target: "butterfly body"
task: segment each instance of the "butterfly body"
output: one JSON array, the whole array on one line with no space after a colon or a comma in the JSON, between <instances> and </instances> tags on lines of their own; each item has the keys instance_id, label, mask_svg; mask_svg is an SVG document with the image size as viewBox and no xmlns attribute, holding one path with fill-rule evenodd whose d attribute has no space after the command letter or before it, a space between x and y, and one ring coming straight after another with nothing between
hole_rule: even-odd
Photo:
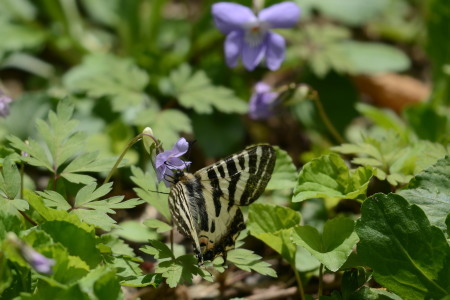
<instances>
[{"instance_id":1,"label":"butterfly body","mask_svg":"<svg viewBox=\"0 0 450 300\"><path fill-rule=\"evenodd\" d=\"M271 177L276 159L275 150L269 145L257 145L248 148L241 152L230 156L198 171L193 174L177 171L174 175L174 182L169 197L169 208L179 231L191 240L200 264L204 260L212 260L218 256L226 256L226 252L234 248L235 241L241 230L245 228L243 216L239 207L248 205L255 201L262 193Z\"/></svg>"}]
</instances>

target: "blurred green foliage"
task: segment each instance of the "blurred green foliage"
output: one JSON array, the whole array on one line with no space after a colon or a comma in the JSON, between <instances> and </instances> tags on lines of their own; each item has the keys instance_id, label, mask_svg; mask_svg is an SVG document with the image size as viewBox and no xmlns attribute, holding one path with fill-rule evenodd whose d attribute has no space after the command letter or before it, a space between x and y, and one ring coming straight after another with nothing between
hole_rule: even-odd
<instances>
[{"instance_id":1,"label":"blurred green foliage","mask_svg":"<svg viewBox=\"0 0 450 300\"><path fill-rule=\"evenodd\" d=\"M123 299L127 287L172 287L191 282L195 275L224 284L232 271L221 256L201 267L187 246L170 244L173 227L166 193L170 190L156 180L153 157L142 147L129 144L147 126L167 150L182 135L198 142L190 148L193 171L249 145L263 142L276 145L277 160L272 178L262 199L243 211L249 219L227 261L242 270L279 278L295 277L298 287L317 287L314 278L319 277L318 299L448 299L450 292L449 253L450 95L450 6L443 0L295 0L302 10L300 22L293 29L277 31L286 38L286 58L279 70L270 72L262 66L250 74L241 66L230 70L224 62L223 47L224 37L214 26L210 10L215 1L127 0L90 1L86 0L0 0L0 89L15 98L8 116L0 119L0 239L0 294L2 299ZM373 93L367 93L358 83L358 78L374 78L389 73L400 73L426 83L431 95L419 103L398 107L394 103L380 104ZM288 90L275 115L264 121L252 121L247 115L252 88L257 81L269 82L277 91ZM37 272L23 254L20 245L27 245L56 262L50 275ZM397 81L393 101L401 100L401 89L414 93L414 88ZM323 272L334 273L339 283L323 287ZM246 250L252 242L268 246L263 249ZM125 155L121 163L114 167L119 155ZM281 1L266 0L265 7ZM376 93L382 93L384 86L376 86ZM251 1L232 1L249 6ZM276 263L269 259L275 256L281 257ZM378 284L389 290L372 288Z\"/></svg>"}]
</instances>

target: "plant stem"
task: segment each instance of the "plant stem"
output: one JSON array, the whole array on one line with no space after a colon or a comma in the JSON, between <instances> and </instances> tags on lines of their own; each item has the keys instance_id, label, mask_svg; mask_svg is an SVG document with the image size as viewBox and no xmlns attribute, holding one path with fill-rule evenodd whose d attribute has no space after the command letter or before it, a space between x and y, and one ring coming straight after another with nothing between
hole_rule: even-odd
<instances>
[{"instance_id":1,"label":"plant stem","mask_svg":"<svg viewBox=\"0 0 450 300\"><path fill-rule=\"evenodd\" d=\"M19 211L22 216L30 223L34 226L35 226L39 225L34 221L25 213L23 211Z\"/></svg>"},{"instance_id":2,"label":"plant stem","mask_svg":"<svg viewBox=\"0 0 450 300\"><path fill-rule=\"evenodd\" d=\"M326 113L321 102L318 92L312 89L311 93L311 97L315 102L321 118L327 128L330 132L334 138L334 139L340 143L345 143L344 139L339 133L333 125Z\"/></svg>"},{"instance_id":3,"label":"plant stem","mask_svg":"<svg viewBox=\"0 0 450 300\"><path fill-rule=\"evenodd\" d=\"M323 264L320 264L319 271L319 282L318 293L318 297L319 299L322 295L323 285Z\"/></svg>"},{"instance_id":4,"label":"plant stem","mask_svg":"<svg viewBox=\"0 0 450 300\"><path fill-rule=\"evenodd\" d=\"M173 254L174 249L173 234L173 229L174 231L173 226L170 232L170 239L171 251Z\"/></svg>"},{"instance_id":5,"label":"plant stem","mask_svg":"<svg viewBox=\"0 0 450 300\"><path fill-rule=\"evenodd\" d=\"M115 164L108 175L105 179L103 184L106 184L111 178L113 174L122 160L128 150L136 143L141 140L143 136L147 136L153 139L156 145L157 145L156 148L158 152L162 152L163 150L161 146L154 136L151 135L146 133L140 133L130 141L119 157Z\"/></svg>"},{"instance_id":6,"label":"plant stem","mask_svg":"<svg viewBox=\"0 0 450 300\"><path fill-rule=\"evenodd\" d=\"M301 278L297 269L295 265L295 263L291 264L291 266L294 271L294 272L296 279L298 287L298 289L300 297L301 300L305 300L304 290L303 287L302 283ZM295 260L295 255L294 257L294 262Z\"/></svg>"}]
</instances>

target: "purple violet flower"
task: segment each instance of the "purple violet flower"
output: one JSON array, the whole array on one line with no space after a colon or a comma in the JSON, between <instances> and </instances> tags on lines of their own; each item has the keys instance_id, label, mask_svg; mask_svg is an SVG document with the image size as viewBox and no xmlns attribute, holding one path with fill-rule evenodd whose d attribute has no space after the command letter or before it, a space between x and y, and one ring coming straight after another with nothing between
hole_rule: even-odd
<instances>
[{"instance_id":1,"label":"purple violet flower","mask_svg":"<svg viewBox=\"0 0 450 300\"><path fill-rule=\"evenodd\" d=\"M55 263L55 261L46 257L39 253L29 246L25 245L23 245L21 249L22 255L24 258L37 272L45 274L51 274L52 272L52 267Z\"/></svg>"},{"instance_id":2,"label":"purple violet flower","mask_svg":"<svg viewBox=\"0 0 450 300\"><path fill-rule=\"evenodd\" d=\"M12 101L12 99L6 95L0 90L0 115L1 117L5 117L9 115L10 111L9 105Z\"/></svg>"},{"instance_id":3,"label":"purple violet flower","mask_svg":"<svg viewBox=\"0 0 450 300\"><path fill-rule=\"evenodd\" d=\"M212 5L212 12L216 26L221 32L227 35L224 48L227 65L230 67L236 67L239 56L242 56L242 62L247 70L252 71L261 61L266 56L266 66L271 70L275 70L279 68L285 56L285 39L280 35L269 30L273 28L291 28L296 24L300 15L300 10L297 4L293 2L282 2L261 10L256 17L250 8L234 3L224 2L220 2Z\"/></svg>"},{"instance_id":4,"label":"purple violet flower","mask_svg":"<svg viewBox=\"0 0 450 300\"><path fill-rule=\"evenodd\" d=\"M258 82L254 88L254 92L251 97L249 104L249 115L251 119L256 120L261 120L266 119L274 113L274 109L277 103L276 99L278 98L278 93L271 91L271 87L267 84L263 82Z\"/></svg>"},{"instance_id":5,"label":"purple violet flower","mask_svg":"<svg viewBox=\"0 0 450 300\"><path fill-rule=\"evenodd\" d=\"M189 148L189 144L185 138L180 138L173 147L172 149L159 153L156 157L156 163L155 163L157 178L159 182L163 181L168 188L170 186L170 182L166 180L166 176L170 176L174 174L172 170L176 169L181 170L185 169L191 162L187 161L183 161L180 157L186 153Z\"/></svg>"}]
</instances>

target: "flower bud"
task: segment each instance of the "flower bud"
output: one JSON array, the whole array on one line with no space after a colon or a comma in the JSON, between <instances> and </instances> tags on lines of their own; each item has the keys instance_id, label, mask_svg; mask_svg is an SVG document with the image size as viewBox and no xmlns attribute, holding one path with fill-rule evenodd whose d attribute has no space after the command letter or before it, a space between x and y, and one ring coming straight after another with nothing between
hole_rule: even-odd
<instances>
[{"instance_id":1,"label":"flower bud","mask_svg":"<svg viewBox=\"0 0 450 300\"><path fill-rule=\"evenodd\" d=\"M150 149L152 145L153 144L155 143L155 139L150 137L149 135L154 136L152 129L150 127L146 127L143 131L143 132L145 135L143 137L143 141L145 149L149 154L151 154Z\"/></svg>"}]
</instances>

